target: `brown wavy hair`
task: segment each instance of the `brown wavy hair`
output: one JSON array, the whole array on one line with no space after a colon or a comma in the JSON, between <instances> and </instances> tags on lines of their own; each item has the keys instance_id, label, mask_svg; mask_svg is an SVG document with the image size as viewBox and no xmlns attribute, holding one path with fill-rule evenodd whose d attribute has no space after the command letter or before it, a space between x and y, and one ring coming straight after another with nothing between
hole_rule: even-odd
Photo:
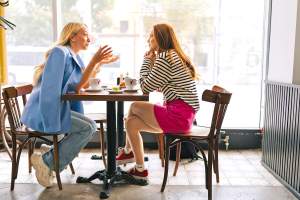
<instances>
[{"instance_id":1,"label":"brown wavy hair","mask_svg":"<svg viewBox=\"0 0 300 200\"><path fill-rule=\"evenodd\" d=\"M179 43L175 33L174 30L171 25L163 23L162 24L158 24L154 25L153 30L154 37L157 43L159 48L158 51L159 53L164 51L169 52L173 50L177 51L176 52L179 56L180 57L183 64L190 73L192 77L195 81L199 79L199 77L194 66L191 62L189 58L183 51Z\"/></svg>"}]
</instances>

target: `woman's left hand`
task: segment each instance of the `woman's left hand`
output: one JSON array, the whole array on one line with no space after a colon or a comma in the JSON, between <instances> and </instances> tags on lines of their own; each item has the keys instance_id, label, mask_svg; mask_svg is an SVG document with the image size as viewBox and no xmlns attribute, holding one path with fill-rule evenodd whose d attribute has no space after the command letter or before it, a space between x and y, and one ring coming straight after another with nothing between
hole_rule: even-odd
<instances>
[{"instance_id":1,"label":"woman's left hand","mask_svg":"<svg viewBox=\"0 0 300 200\"><path fill-rule=\"evenodd\" d=\"M97 52L95 53L90 62L91 66L95 66L98 62L99 63L104 60L108 58L112 57L112 52L111 47L110 47L107 45L104 46L99 48Z\"/></svg>"},{"instance_id":2,"label":"woman's left hand","mask_svg":"<svg viewBox=\"0 0 300 200\"><path fill-rule=\"evenodd\" d=\"M153 62L155 59L156 55L154 50L150 50L146 52L144 56L144 57L152 60Z\"/></svg>"},{"instance_id":3,"label":"woman's left hand","mask_svg":"<svg viewBox=\"0 0 300 200\"><path fill-rule=\"evenodd\" d=\"M104 59L100 61L100 65L104 64L108 64L116 61L120 58L118 57L120 56L112 55L111 56Z\"/></svg>"},{"instance_id":4,"label":"woman's left hand","mask_svg":"<svg viewBox=\"0 0 300 200\"><path fill-rule=\"evenodd\" d=\"M95 65L92 76L93 77L98 73L99 73L101 69L101 65L106 64L107 64L117 61L119 58L119 56L111 55L113 56L104 59L97 64Z\"/></svg>"}]
</instances>

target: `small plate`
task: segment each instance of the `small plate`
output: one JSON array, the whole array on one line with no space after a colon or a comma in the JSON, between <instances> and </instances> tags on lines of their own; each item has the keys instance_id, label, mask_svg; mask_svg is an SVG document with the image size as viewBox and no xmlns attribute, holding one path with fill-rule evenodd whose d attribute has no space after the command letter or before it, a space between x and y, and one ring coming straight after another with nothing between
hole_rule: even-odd
<instances>
[{"instance_id":1,"label":"small plate","mask_svg":"<svg viewBox=\"0 0 300 200\"><path fill-rule=\"evenodd\" d=\"M109 94L122 94L124 92L122 90L118 91L110 90L109 91L108 90Z\"/></svg>"},{"instance_id":2,"label":"small plate","mask_svg":"<svg viewBox=\"0 0 300 200\"><path fill-rule=\"evenodd\" d=\"M83 91L88 92L99 92L103 90L101 89L94 89L88 88Z\"/></svg>"},{"instance_id":3,"label":"small plate","mask_svg":"<svg viewBox=\"0 0 300 200\"><path fill-rule=\"evenodd\" d=\"M134 93L138 92L138 89L126 89L122 91L129 93Z\"/></svg>"}]
</instances>

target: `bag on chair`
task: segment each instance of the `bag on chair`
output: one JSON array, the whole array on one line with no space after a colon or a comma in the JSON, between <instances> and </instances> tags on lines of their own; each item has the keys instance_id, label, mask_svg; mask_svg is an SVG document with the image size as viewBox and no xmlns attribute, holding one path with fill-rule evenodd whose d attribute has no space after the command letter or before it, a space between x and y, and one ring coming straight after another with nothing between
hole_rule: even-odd
<instances>
[{"instance_id":1,"label":"bag on chair","mask_svg":"<svg viewBox=\"0 0 300 200\"><path fill-rule=\"evenodd\" d=\"M197 159L201 158L197 153L199 150L192 145L191 143L187 142L182 142L181 145L181 151L180 158L184 159L199 160ZM176 145L170 148L170 160L176 161Z\"/></svg>"}]
</instances>

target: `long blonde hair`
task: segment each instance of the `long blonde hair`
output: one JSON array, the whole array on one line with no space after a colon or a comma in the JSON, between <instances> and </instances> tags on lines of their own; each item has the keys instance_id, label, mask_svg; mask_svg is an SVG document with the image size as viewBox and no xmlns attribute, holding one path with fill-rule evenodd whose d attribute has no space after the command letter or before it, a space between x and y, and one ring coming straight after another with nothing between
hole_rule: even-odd
<instances>
[{"instance_id":1,"label":"long blonde hair","mask_svg":"<svg viewBox=\"0 0 300 200\"><path fill-rule=\"evenodd\" d=\"M49 55L54 47L60 45L65 46L69 46L72 38L73 37L83 28L87 26L86 25L81 23L73 22L69 22L71 23L66 24L62 30L59 37L58 41L56 41L52 48L49 49L45 54L45 59L44 63L41 64L36 67L35 70L33 78L33 84L36 85L37 85L40 78L44 70L45 64L45 63L47 60Z\"/></svg>"},{"instance_id":2,"label":"long blonde hair","mask_svg":"<svg viewBox=\"0 0 300 200\"><path fill-rule=\"evenodd\" d=\"M159 47L158 52L167 51L174 49L180 57L183 64L190 73L192 77L194 80L198 79L198 75L194 66L191 62L189 58L183 51L179 43L175 33L174 30L171 25L162 23L163 24L158 24L154 25L153 30L154 37Z\"/></svg>"}]
</instances>

